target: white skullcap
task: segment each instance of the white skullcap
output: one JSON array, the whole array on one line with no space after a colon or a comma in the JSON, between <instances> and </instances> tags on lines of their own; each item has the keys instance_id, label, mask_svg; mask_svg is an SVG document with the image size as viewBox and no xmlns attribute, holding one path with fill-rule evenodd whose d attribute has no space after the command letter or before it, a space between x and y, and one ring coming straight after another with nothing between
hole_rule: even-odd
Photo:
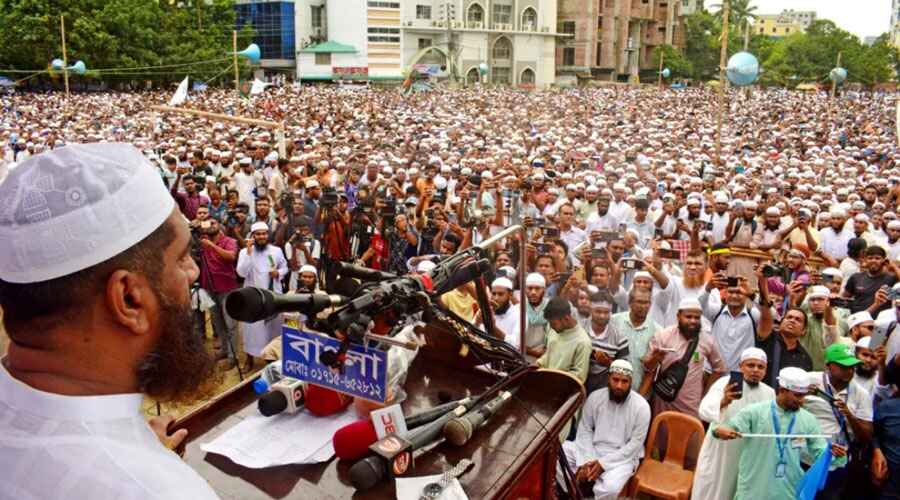
<instances>
[{"instance_id":1,"label":"white skullcap","mask_svg":"<svg viewBox=\"0 0 900 500\"><path fill-rule=\"evenodd\" d=\"M436 267L436 263L430 260L424 260L419 262L415 270L419 273L426 273L432 271Z\"/></svg>"},{"instance_id":2,"label":"white skullcap","mask_svg":"<svg viewBox=\"0 0 900 500\"><path fill-rule=\"evenodd\" d=\"M900 220L892 220L887 224L887 228L895 230L900 229Z\"/></svg>"},{"instance_id":3,"label":"white skullcap","mask_svg":"<svg viewBox=\"0 0 900 500\"><path fill-rule=\"evenodd\" d=\"M309 180L305 183L305 188L307 189L311 189L319 187L319 183L316 180L313 179Z\"/></svg>"},{"instance_id":4,"label":"white skullcap","mask_svg":"<svg viewBox=\"0 0 900 500\"><path fill-rule=\"evenodd\" d=\"M752 200L747 200L743 202L743 207L748 209L755 210L758 208L758 204L756 201Z\"/></svg>"},{"instance_id":5,"label":"white skullcap","mask_svg":"<svg viewBox=\"0 0 900 500\"><path fill-rule=\"evenodd\" d=\"M728 203L729 199L727 195L723 193L720 192L716 194L715 198L715 202L718 203Z\"/></svg>"},{"instance_id":6,"label":"white skullcap","mask_svg":"<svg viewBox=\"0 0 900 500\"><path fill-rule=\"evenodd\" d=\"M259 221L260 222L256 222L251 225L251 233L258 231L268 231L268 226L265 222Z\"/></svg>"},{"instance_id":7,"label":"white skullcap","mask_svg":"<svg viewBox=\"0 0 900 500\"><path fill-rule=\"evenodd\" d=\"M870 349L871 337L869 336L866 336L862 337L858 340L857 341L855 345L857 348L861 348Z\"/></svg>"},{"instance_id":8,"label":"white skullcap","mask_svg":"<svg viewBox=\"0 0 900 500\"><path fill-rule=\"evenodd\" d=\"M617 373L631 377L633 373L633 368L632 364L628 361L624 359L617 359L612 362L609 369L610 374Z\"/></svg>"},{"instance_id":9,"label":"white skullcap","mask_svg":"<svg viewBox=\"0 0 900 500\"><path fill-rule=\"evenodd\" d=\"M688 206L695 205L701 205L701 201L699 199L695 198L691 197L693 198L688 198L686 203Z\"/></svg>"},{"instance_id":10,"label":"white skullcap","mask_svg":"<svg viewBox=\"0 0 900 500\"><path fill-rule=\"evenodd\" d=\"M874 320L871 315L868 311L862 311L855 313L848 316L847 319L848 328L852 329L854 327L866 322L870 322Z\"/></svg>"},{"instance_id":11,"label":"white skullcap","mask_svg":"<svg viewBox=\"0 0 900 500\"><path fill-rule=\"evenodd\" d=\"M313 266L309 264L308 264L301 266L301 267L299 271L300 274L307 273L318 274L317 269Z\"/></svg>"},{"instance_id":12,"label":"white skullcap","mask_svg":"<svg viewBox=\"0 0 900 500\"><path fill-rule=\"evenodd\" d=\"M831 293L827 287L821 285L817 285L809 288L807 295L808 298L829 298Z\"/></svg>"},{"instance_id":13,"label":"white skullcap","mask_svg":"<svg viewBox=\"0 0 900 500\"><path fill-rule=\"evenodd\" d=\"M827 275L838 278L842 279L843 276L841 271L839 269L831 267L830 267L823 269L821 272L822 275Z\"/></svg>"},{"instance_id":14,"label":"white skullcap","mask_svg":"<svg viewBox=\"0 0 900 500\"><path fill-rule=\"evenodd\" d=\"M805 370L795 367L787 367L780 370L778 377L779 387L798 393L806 394L809 390L809 375Z\"/></svg>"},{"instance_id":15,"label":"white skullcap","mask_svg":"<svg viewBox=\"0 0 900 500\"><path fill-rule=\"evenodd\" d=\"M545 278L541 275L537 273L530 273L526 278L526 286L531 286L546 287L546 282Z\"/></svg>"},{"instance_id":16,"label":"white skullcap","mask_svg":"<svg viewBox=\"0 0 900 500\"><path fill-rule=\"evenodd\" d=\"M781 215L780 211L777 207L773 206L771 206L766 209L765 215L770 215L779 216Z\"/></svg>"},{"instance_id":17,"label":"white skullcap","mask_svg":"<svg viewBox=\"0 0 900 500\"><path fill-rule=\"evenodd\" d=\"M858 214L854 217L855 222L856 221L869 223L869 218L866 214L862 213Z\"/></svg>"},{"instance_id":18,"label":"white skullcap","mask_svg":"<svg viewBox=\"0 0 900 500\"><path fill-rule=\"evenodd\" d=\"M645 271L637 271L633 276L633 280L640 278L645 278L651 280L653 279L651 274L649 272Z\"/></svg>"},{"instance_id":19,"label":"white skullcap","mask_svg":"<svg viewBox=\"0 0 900 500\"><path fill-rule=\"evenodd\" d=\"M516 270L514 267L510 266L502 266L497 270L503 273L506 277L511 278L516 276Z\"/></svg>"},{"instance_id":20,"label":"white skullcap","mask_svg":"<svg viewBox=\"0 0 900 500\"><path fill-rule=\"evenodd\" d=\"M492 282L491 287L501 287L505 288L509 290L513 290L513 285L511 280L505 277L498 277Z\"/></svg>"},{"instance_id":21,"label":"white skullcap","mask_svg":"<svg viewBox=\"0 0 900 500\"><path fill-rule=\"evenodd\" d=\"M678 309L679 312L685 310L698 310L702 311L702 307L697 299L684 299L680 301Z\"/></svg>"},{"instance_id":22,"label":"white skullcap","mask_svg":"<svg viewBox=\"0 0 900 500\"><path fill-rule=\"evenodd\" d=\"M754 347L750 347L743 350L741 354L739 363L743 363L745 361L749 359L753 359L761 361L767 364L767 357L766 353L762 349Z\"/></svg>"},{"instance_id":23,"label":"white skullcap","mask_svg":"<svg viewBox=\"0 0 900 500\"><path fill-rule=\"evenodd\" d=\"M276 162L278 159L278 153L273 151L266 156L265 159L266 162Z\"/></svg>"},{"instance_id":24,"label":"white skullcap","mask_svg":"<svg viewBox=\"0 0 900 500\"><path fill-rule=\"evenodd\" d=\"M158 229L174 211L175 205L156 168L133 145L120 143L70 145L30 157L9 173L0 188L0 279L14 283L34 283L61 277L89 268L124 252Z\"/></svg>"}]
</instances>

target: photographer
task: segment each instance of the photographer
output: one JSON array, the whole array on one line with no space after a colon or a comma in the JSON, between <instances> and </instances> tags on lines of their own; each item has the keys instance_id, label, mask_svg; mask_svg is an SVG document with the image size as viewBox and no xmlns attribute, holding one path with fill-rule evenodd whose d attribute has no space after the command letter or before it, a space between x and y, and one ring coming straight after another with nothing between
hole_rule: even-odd
<instances>
[{"instance_id":1,"label":"photographer","mask_svg":"<svg viewBox=\"0 0 900 500\"><path fill-rule=\"evenodd\" d=\"M226 235L238 241L244 241L250 231L251 225L249 218L249 208L247 204L239 202L234 209L229 209L226 213L227 217L225 222L226 228Z\"/></svg>"},{"instance_id":2,"label":"photographer","mask_svg":"<svg viewBox=\"0 0 900 500\"><path fill-rule=\"evenodd\" d=\"M387 268L388 271L398 274L406 274L409 270L406 263L407 259L417 256L418 235L414 228L408 223L407 216L403 214L395 215L394 222L394 229L388 233L389 261Z\"/></svg>"},{"instance_id":3,"label":"photographer","mask_svg":"<svg viewBox=\"0 0 900 500\"><path fill-rule=\"evenodd\" d=\"M225 311L223 302L226 294L238 287L237 276L235 270L238 248L236 240L227 236L223 233L219 224L214 218L202 223L198 230L199 242L201 246L200 273L200 285L209 295L216 304L210 309L213 329L220 341L220 349L217 353L217 359L229 359L227 369L233 368L236 362L233 347L234 334L236 329L236 322Z\"/></svg>"},{"instance_id":4,"label":"photographer","mask_svg":"<svg viewBox=\"0 0 900 500\"><path fill-rule=\"evenodd\" d=\"M295 223L296 228L295 231L284 245L285 254L290 271L289 276L288 289L293 290L297 289L299 285L301 269L303 266L310 265L318 269L322 248L321 243L311 235L310 222L308 218L299 216Z\"/></svg>"},{"instance_id":5,"label":"photographer","mask_svg":"<svg viewBox=\"0 0 900 500\"><path fill-rule=\"evenodd\" d=\"M348 232L350 228L350 214L347 208L348 203L345 195L339 196L335 190L329 189L322 194L320 206L315 220L323 229L321 240L323 248L321 253L325 275L326 290L330 290L337 275L336 262L347 262L351 260ZM312 230L316 227L314 223Z\"/></svg>"}]
</instances>

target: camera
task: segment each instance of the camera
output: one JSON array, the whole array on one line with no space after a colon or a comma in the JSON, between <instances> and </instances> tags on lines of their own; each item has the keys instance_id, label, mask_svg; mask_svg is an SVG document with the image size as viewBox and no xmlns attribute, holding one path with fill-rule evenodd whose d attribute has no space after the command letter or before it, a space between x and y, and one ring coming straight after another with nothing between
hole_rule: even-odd
<instances>
[{"instance_id":1,"label":"camera","mask_svg":"<svg viewBox=\"0 0 900 500\"><path fill-rule=\"evenodd\" d=\"M338 202L338 194L335 189L330 187L326 187L322 192L320 200L320 206L323 208L332 208L336 206Z\"/></svg>"},{"instance_id":2,"label":"camera","mask_svg":"<svg viewBox=\"0 0 900 500\"><path fill-rule=\"evenodd\" d=\"M541 228L544 238L559 238L560 234L559 228L551 226L546 226Z\"/></svg>"},{"instance_id":3,"label":"camera","mask_svg":"<svg viewBox=\"0 0 900 500\"><path fill-rule=\"evenodd\" d=\"M787 269L783 265L777 264L765 264L762 268L762 272L764 277L769 278L778 276L782 276L786 275Z\"/></svg>"},{"instance_id":4,"label":"camera","mask_svg":"<svg viewBox=\"0 0 900 500\"><path fill-rule=\"evenodd\" d=\"M735 276L730 276L726 278L727 287L738 287L739 285L739 278Z\"/></svg>"},{"instance_id":5,"label":"camera","mask_svg":"<svg viewBox=\"0 0 900 500\"><path fill-rule=\"evenodd\" d=\"M833 307L840 308L849 309L851 301L850 299L844 298L835 297L830 299L830 305Z\"/></svg>"},{"instance_id":6,"label":"camera","mask_svg":"<svg viewBox=\"0 0 900 500\"><path fill-rule=\"evenodd\" d=\"M534 245L536 249L538 254L541 255L549 254L551 251L551 245L546 243L537 243Z\"/></svg>"}]
</instances>

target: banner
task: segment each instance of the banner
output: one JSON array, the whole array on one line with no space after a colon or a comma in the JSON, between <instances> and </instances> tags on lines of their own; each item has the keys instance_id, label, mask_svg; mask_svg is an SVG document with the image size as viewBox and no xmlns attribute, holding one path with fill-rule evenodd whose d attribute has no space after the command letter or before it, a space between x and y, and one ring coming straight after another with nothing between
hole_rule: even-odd
<instances>
[{"instance_id":1,"label":"banner","mask_svg":"<svg viewBox=\"0 0 900 500\"><path fill-rule=\"evenodd\" d=\"M368 67L332 67L332 73L335 80L368 80Z\"/></svg>"},{"instance_id":2,"label":"banner","mask_svg":"<svg viewBox=\"0 0 900 500\"><path fill-rule=\"evenodd\" d=\"M187 97L188 89L188 83L189 77L185 77L185 78L179 85L175 93L168 103L169 106L176 106L184 103Z\"/></svg>"},{"instance_id":3,"label":"banner","mask_svg":"<svg viewBox=\"0 0 900 500\"><path fill-rule=\"evenodd\" d=\"M431 76L438 76L441 72L441 64L415 64L412 68L420 74Z\"/></svg>"}]
</instances>

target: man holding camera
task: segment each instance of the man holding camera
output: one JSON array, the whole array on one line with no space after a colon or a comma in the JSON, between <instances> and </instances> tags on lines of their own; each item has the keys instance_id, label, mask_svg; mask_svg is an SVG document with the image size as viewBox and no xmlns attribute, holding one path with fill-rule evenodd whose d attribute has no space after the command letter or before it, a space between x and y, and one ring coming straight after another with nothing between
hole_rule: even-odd
<instances>
[{"instance_id":1,"label":"man holding camera","mask_svg":"<svg viewBox=\"0 0 900 500\"><path fill-rule=\"evenodd\" d=\"M220 349L216 354L217 359L229 359L227 370L234 366L236 357L233 344L233 340L236 329L236 322L225 312L224 305L225 294L238 287L237 277L235 271L235 263L238 251L237 241L224 235L217 220L211 219L203 222L199 228L199 242L201 246L200 277L200 285L209 295L215 304L210 310L212 321L213 330L217 335L221 343Z\"/></svg>"}]
</instances>

